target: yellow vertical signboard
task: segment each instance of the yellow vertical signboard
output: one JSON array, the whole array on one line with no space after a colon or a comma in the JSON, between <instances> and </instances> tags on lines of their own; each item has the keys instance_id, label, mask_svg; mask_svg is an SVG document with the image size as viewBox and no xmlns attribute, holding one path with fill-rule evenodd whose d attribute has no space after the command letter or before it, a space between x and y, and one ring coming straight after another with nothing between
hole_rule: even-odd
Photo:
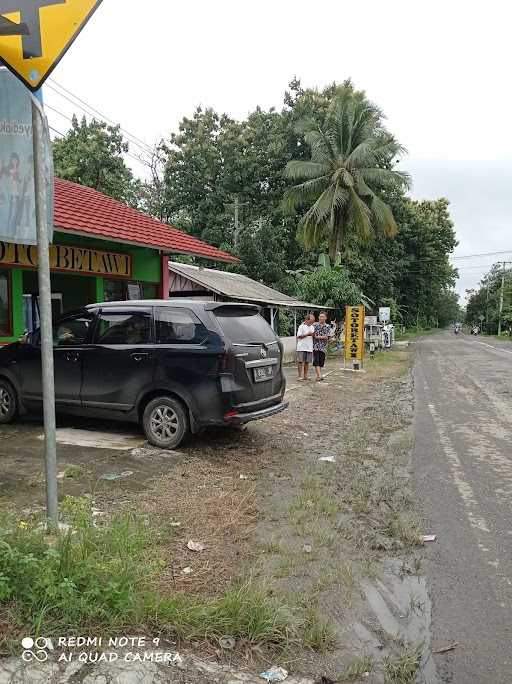
<instances>
[{"instance_id":1,"label":"yellow vertical signboard","mask_svg":"<svg viewBox=\"0 0 512 684\"><path fill-rule=\"evenodd\" d=\"M365 311L364 306L347 306L345 318L345 340L344 347L345 361L362 361L364 357L364 333Z\"/></svg>"}]
</instances>

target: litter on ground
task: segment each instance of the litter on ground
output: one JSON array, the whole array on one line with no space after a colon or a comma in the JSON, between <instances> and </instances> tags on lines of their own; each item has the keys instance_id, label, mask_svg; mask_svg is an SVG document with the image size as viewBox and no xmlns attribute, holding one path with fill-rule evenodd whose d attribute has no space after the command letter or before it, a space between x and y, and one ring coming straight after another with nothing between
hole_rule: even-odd
<instances>
[{"instance_id":1,"label":"litter on ground","mask_svg":"<svg viewBox=\"0 0 512 684\"><path fill-rule=\"evenodd\" d=\"M280 682L285 681L288 676L288 672L280 667L272 667L272 668L260 674L260 677L268 682Z\"/></svg>"},{"instance_id":2,"label":"litter on ground","mask_svg":"<svg viewBox=\"0 0 512 684\"><path fill-rule=\"evenodd\" d=\"M458 642L455 642L445 647L443 647L432 652L435 654L442 654L453 650L458 646Z\"/></svg>"},{"instance_id":3,"label":"litter on ground","mask_svg":"<svg viewBox=\"0 0 512 684\"><path fill-rule=\"evenodd\" d=\"M108 473L104 473L100 478L101 480L110 481L115 481L121 479L123 479L129 477L134 474L133 471L125 471L121 473L116 473L112 472Z\"/></svg>"},{"instance_id":4,"label":"litter on ground","mask_svg":"<svg viewBox=\"0 0 512 684\"><path fill-rule=\"evenodd\" d=\"M421 539L423 543L436 541L437 537L437 535L435 534L432 534L428 535L423 535Z\"/></svg>"},{"instance_id":5,"label":"litter on ground","mask_svg":"<svg viewBox=\"0 0 512 684\"><path fill-rule=\"evenodd\" d=\"M187 546L189 550L197 552L201 552L201 551L205 550L206 546L201 542L196 542L190 539L187 545Z\"/></svg>"}]
</instances>

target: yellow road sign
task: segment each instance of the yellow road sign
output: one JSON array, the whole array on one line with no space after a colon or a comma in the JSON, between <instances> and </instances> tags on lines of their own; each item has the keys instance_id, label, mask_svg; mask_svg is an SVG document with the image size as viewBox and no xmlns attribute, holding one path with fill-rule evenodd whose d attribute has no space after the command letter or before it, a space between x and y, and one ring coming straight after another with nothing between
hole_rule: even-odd
<instances>
[{"instance_id":1,"label":"yellow road sign","mask_svg":"<svg viewBox=\"0 0 512 684\"><path fill-rule=\"evenodd\" d=\"M364 357L364 336L365 310L365 306L347 306L345 318L345 338L344 351L346 360L357 360L362 361Z\"/></svg>"},{"instance_id":2,"label":"yellow road sign","mask_svg":"<svg viewBox=\"0 0 512 684\"><path fill-rule=\"evenodd\" d=\"M32 91L37 90L51 73L99 5L102 0L0 0L0 61L12 71Z\"/></svg>"}]
</instances>

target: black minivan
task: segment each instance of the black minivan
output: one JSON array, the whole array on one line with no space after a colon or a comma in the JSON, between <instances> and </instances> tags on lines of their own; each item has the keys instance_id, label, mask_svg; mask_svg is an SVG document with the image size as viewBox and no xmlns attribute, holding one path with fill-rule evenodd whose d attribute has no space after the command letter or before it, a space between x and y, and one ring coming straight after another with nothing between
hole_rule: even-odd
<instances>
[{"instance_id":1,"label":"black minivan","mask_svg":"<svg viewBox=\"0 0 512 684\"><path fill-rule=\"evenodd\" d=\"M282 369L282 343L254 305L177 299L102 303L90 305L60 318L54 324L54 366L56 409L61 413L142 423L148 441L155 446L172 449L178 446L189 433L196 433L209 426L240 424L270 416L286 409L284 401L285 381ZM0 349L0 424L11 422L19 414L41 409L42 397L40 336L38 330L20 341Z\"/></svg>"}]
</instances>

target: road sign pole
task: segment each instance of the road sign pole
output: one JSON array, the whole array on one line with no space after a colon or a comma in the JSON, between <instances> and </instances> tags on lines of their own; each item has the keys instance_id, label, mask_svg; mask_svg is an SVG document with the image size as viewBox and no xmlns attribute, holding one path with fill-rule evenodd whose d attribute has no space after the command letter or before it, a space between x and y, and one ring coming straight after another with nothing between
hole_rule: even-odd
<instances>
[{"instance_id":1,"label":"road sign pole","mask_svg":"<svg viewBox=\"0 0 512 684\"><path fill-rule=\"evenodd\" d=\"M47 515L50 525L55 527L58 521L57 465L56 452L56 428L54 382L53 340L49 251L47 197L45 178L43 131L42 116L36 103L32 102L35 201L35 209L37 230L40 315L42 374L42 383L44 422L44 456L45 460Z\"/></svg>"}]
</instances>

